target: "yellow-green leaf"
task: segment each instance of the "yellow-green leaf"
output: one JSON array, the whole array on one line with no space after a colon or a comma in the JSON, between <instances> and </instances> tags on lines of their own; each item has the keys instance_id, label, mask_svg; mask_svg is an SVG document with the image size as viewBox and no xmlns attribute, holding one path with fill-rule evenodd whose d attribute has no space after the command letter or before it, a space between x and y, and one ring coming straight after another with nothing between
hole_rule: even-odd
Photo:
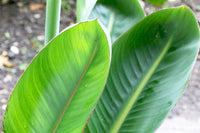
<instances>
[{"instance_id":1,"label":"yellow-green leaf","mask_svg":"<svg viewBox=\"0 0 200 133\"><path fill-rule=\"evenodd\" d=\"M95 21L84 22L76 25L65 30L56 37L35 57L18 82L9 100L3 123L3 129L5 133L50 133L54 132L61 133L65 132L76 133L82 131L87 121L103 90L107 77L110 61L110 43L107 38L98 21L94 20Z\"/></svg>"}]
</instances>

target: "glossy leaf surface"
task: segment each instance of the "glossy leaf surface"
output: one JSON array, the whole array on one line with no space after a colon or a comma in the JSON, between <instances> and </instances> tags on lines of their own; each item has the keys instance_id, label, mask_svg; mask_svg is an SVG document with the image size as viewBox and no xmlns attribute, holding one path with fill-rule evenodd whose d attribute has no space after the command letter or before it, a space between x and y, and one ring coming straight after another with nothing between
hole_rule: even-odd
<instances>
[{"instance_id":1,"label":"glossy leaf surface","mask_svg":"<svg viewBox=\"0 0 200 133\"><path fill-rule=\"evenodd\" d=\"M98 0L89 17L89 19L91 19L98 18L101 22L108 30L111 36L111 39L113 43L116 39L118 37L129 28L138 21L145 16L144 12L139 3L137 0ZM82 10L82 12L88 11L86 10ZM78 9L80 6L76 8ZM86 1L88 0L84 0Z\"/></svg>"},{"instance_id":2,"label":"glossy leaf surface","mask_svg":"<svg viewBox=\"0 0 200 133\"><path fill-rule=\"evenodd\" d=\"M72 133L81 132L84 127L86 122L102 92L106 81L110 62L110 48L105 34L97 20L88 22L84 22L67 29L55 38L36 56L18 82L10 98L4 120L3 127L5 133L13 133L17 132L24 133L30 133L34 132L39 133L46 133L55 132L59 133L68 132Z\"/></svg>"},{"instance_id":3,"label":"glossy leaf surface","mask_svg":"<svg viewBox=\"0 0 200 133\"><path fill-rule=\"evenodd\" d=\"M166 0L147 0L147 2L155 6L158 6L163 4Z\"/></svg>"},{"instance_id":4,"label":"glossy leaf surface","mask_svg":"<svg viewBox=\"0 0 200 133\"><path fill-rule=\"evenodd\" d=\"M123 133L153 133L173 107L185 89L187 83L196 57L198 53L199 41L200 36L198 26L195 18L192 12L185 6L177 8L163 10L149 15L127 31L121 37L117 39L112 48L112 57L111 66L107 83L103 94L92 115L86 128L85 132L96 133L100 133L107 132L114 133L118 132Z\"/></svg>"}]
</instances>

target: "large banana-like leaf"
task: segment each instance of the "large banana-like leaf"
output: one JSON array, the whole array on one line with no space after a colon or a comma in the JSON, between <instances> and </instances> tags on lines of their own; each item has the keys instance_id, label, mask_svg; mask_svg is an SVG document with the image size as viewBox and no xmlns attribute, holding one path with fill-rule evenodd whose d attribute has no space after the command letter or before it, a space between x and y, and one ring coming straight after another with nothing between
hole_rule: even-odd
<instances>
[{"instance_id":1,"label":"large banana-like leaf","mask_svg":"<svg viewBox=\"0 0 200 133\"><path fill-rule=\"evenodd\" d=\"M198 26L195 18L192 12L185 6L176 8L163 10L152 14L139 22L120 37L116 41L113 45L112 50L113 51L112 56L111 66L107 83L103 94L92 115L86 128L85 132L98 133L102 133L109 132L114 133L118 132L127 133L153 133L173 107L183 92L187 83L198 52L199 42L199 38L200 38Z\"/></svg>"},{"instance_id":2,"label":"large banana-like leaf","mask_svg":"<svg viewBox=\"0 0 200 133\"><path fill-rule=\"evenodd\" d=\"M139 3L138 0L98 0L95 6L92 11L90 10L91 13L89 17L91 19L98 18L105 27L107 28L111 35L111 39L113 43L116 39L118 37L129 28L139 20L145 16L144 12ZM77 5L77 12L79 12L78 8L79 9L81 9L81 6ZM82 10L82 12L86 12L88 10ZM77 0L80 1L88 1L86 0ZM77 19L80 20L82 19Z\"/></svg>"},{"instance_id":3,"label":"large banana-like leaf","mask_svg":"<svg viewBox=\"0 0 200 133\"><path fill-rule=\"evenodd\" d=\"M110 61L110 44L107 39L104 32L99 24L97 20L88 22L84 22L67 29L55 38L36 56L18 82L10 98L4 120L3 125L3 129L5 133L45 133L56 132L61 133L65 132L76 133L82 131L88 118L90 115L100 96L104 87L108 73Z\"/></svg>"}]
</instances>

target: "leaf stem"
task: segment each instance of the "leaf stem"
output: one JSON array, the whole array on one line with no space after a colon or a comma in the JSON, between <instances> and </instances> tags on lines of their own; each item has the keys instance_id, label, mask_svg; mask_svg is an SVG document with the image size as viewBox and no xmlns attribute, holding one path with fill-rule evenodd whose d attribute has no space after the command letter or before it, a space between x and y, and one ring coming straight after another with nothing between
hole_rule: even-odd
<instances>
[{"instance_id":1,"label":"leaf stem","mask_svg":"<svg viewBox=\"0 0 200 133\"><path fill-rule=\"evenodd\" d=\"M47 0L46 13L45 31L45 45L54 37L59 33L60 19L61 4L61 0Z\"/></svg>"}]
</instances>

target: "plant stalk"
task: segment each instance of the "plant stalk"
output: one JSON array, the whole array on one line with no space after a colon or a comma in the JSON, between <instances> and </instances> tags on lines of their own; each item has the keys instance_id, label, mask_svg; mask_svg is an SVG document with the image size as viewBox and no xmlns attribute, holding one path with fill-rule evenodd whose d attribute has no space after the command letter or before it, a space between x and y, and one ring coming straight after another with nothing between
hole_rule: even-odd
<instances>
[{"instance_id":1,"label":"plant stalk","mask_svg":"<svg viewBox=\"0 0 200 133\"><path fill-rule=\"evenodd\" d=\"M61 4L61 0L47 0L46 11L46 15L45 30L45 45L59 33L60 20Z\"/></svg>"}]
</instances>

